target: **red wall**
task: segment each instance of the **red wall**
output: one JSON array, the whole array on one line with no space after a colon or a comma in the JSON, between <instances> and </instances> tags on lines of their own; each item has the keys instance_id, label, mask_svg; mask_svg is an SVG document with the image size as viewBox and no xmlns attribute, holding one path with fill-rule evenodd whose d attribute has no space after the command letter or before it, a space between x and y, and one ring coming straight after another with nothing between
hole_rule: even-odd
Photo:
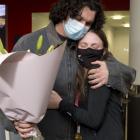
<instances>
[{"instance_id":1,"label":"red wall","mask_svg":"<svg viewBox=\"0 0 140 140\"><path fill-rule=\"evenodd\" d=\"M10 52L15 42L15 39L19 36L21 36L29 32L31 32L31 16L32 12L48 12L50 9L52 5L56 0L23 0L25 1L17 0L0 0L0 4L2 3L7 5L7 16L8 14L7 21L7 35L8 49ZM129 10L129 0L102 0L105 10Z\"/></svg>"},{"instance_id":2,"label":"red wall","mask_svg":"<svg viewBox=\"0 0 140 140\"><path fill-rule=\"evenodd\" d=\"M125 11L129 10L130 4L130 0L101 0L104 6L105 10L112 11L116 11L121 10L119 11L123 10L121 11L125 10L123 11L127 10Z\"/></svg>"}]
</instances>

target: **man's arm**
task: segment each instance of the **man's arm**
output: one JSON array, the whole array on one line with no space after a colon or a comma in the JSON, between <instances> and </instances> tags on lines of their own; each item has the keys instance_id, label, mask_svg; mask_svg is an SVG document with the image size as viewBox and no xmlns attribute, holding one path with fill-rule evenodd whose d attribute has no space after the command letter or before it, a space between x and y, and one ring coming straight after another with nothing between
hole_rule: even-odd
<instances>
[{"instance_id":1,"label":"man's arm","mask_svg":"<svg viewBox=\"0 0 140 140\"><path fill-rule=\"evenodd\" d=\"M113 57L109 57L109 58L106 62L109 72L108 84L113 88L118 90L125 94L128 93L129 90L131 86L135 79L136 75L136 70L129 66L123 64L118 61Z\"/></svg>"},{"instance_id":2,"label":"man's arm","mask_svg":"<svg viewBox=\"0 0 140 140\"><path fill-rule=\"evenodd\" d=\"M132 68L128 66L123 64L118 61L112 56L110 56L105 63L105 61L97 61L92 63L95 64L99 64L100 66L100 67L96 69L92 69L88 72L89 76L88 75L89 81L89 82L92 86L90 87L94 88L97 88L105 84L112 87L112 88L116 89L125 94L129 92L130 87L134 81L136 76L136 71Z\"/></svg>"},{"instance_id":3,"label":"man's arm","mask_svg":"<svg viewBox=\"0 0 140 140\"><path fill-rule=\"evenodd\" d=\"M9 131L17 132L16 131L16 130L13 123L6 117L2 111L1 109L0 111L0 125L4 127L3 128Z\"/></svg>"}]
</instances>

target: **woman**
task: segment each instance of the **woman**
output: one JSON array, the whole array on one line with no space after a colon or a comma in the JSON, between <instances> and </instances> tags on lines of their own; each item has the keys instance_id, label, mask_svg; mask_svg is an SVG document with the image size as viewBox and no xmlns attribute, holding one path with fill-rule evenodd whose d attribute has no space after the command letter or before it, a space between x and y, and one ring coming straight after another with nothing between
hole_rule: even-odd
<instances>
[{"instance_id":1,"label":"woman","mask_svg":"<svg viewBox=\"0 0 140 140\"><path fill-rule=\"evenodd\" d=\"M104 60L108 59L108 56L111 55L108 51L108 43L105 35L103 31L94 32L90 30L80 41L78 44L77 54L79 65L79 69L77 73L77 92L75 97L75 103L69 102L71 101L67 98L68 99L62 99L57 93L53 93L51 97L51 99L56 105L62 113L70 115L74 121L76 121L80 126L80 133L82 137L82 140L122 140L123 138L122 114L121 103L121 97L119 93L119 91L113 89L105 85L99 88L95 89L90 88L90 83L88 83L87 76L88 70L95 67L99 67L99 65L92 65L91 62L99 60Z\"/></svg>"}]
</instances>

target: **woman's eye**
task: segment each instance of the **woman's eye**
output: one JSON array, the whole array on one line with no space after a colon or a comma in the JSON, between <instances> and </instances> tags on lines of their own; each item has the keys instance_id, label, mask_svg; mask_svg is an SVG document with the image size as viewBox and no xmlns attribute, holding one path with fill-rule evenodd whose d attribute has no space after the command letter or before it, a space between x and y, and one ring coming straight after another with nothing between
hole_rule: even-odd
<instances>
[{"instance_id":1,"label":"woman's eye","mask_svg":"<svg viewBox=\"0 0 140 140\"><path fill-rule=\"evenodd\" d=\"M79 47L83 48L87 48L87 45L82 45Z\"/></svg>"},{"instance_id":2,"label":"woman's eye","mask_svg":"<svg viewBox=\"0 0 140 140\"><path fill-rule=\"evenodd\" d=\"M98 49L100 47L96 44L95 44L91 46L93 49Z\"/></svg>"}]
</instances>

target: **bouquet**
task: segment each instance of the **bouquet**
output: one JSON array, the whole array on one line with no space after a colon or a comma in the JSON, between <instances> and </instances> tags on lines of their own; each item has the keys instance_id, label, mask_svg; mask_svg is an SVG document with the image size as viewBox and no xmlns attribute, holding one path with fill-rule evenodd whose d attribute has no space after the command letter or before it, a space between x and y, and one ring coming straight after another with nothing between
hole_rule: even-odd
<instances>
[{"instance_id":1,"label":"bouquet","mask_svg":"<svg viewBox=\"0 0 140 140\"><path fill-rule=\"evenodd\" d=\"M0 107L3 112L8 118L9 119L13 121L15 120L19 120L27 122L36 123L40 122L41 120L44 116L46 112L48 103L49 97L53 88L53 87L59 67L63 54L66 45L66 41L64 43L57 46L55 46L51 45L47 51L47 53L43 55L37 55L32 53L28 51L24 51L8 53L0 55ZM41 35L38 40L36 45L37 51L38 52L42 45L43 36ZM36 137L33 137L29 139L36 139Z\"/></svg>"}]
</instances>

